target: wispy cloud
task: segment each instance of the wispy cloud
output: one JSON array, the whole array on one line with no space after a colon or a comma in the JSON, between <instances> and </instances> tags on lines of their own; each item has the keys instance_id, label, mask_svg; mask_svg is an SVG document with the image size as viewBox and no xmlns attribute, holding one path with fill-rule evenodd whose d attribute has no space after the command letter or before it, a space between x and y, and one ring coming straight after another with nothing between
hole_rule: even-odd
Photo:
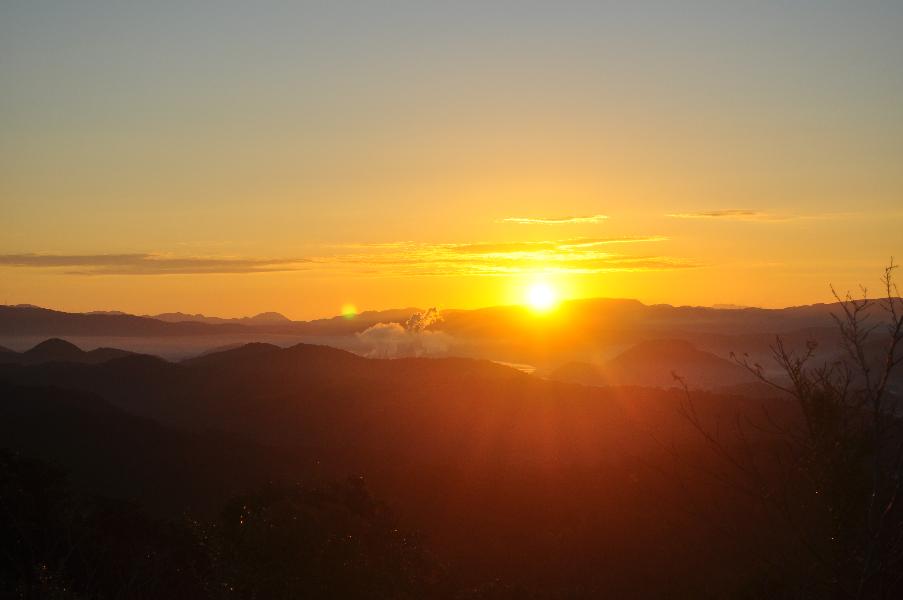
<instances>
[{"instance_id":1,"label":"wispy cloud","mask_svg":"<svg viewBox=\"0 0 903 600\"><path fill-rule=\"evenodd\" d=\"M79 275L142 275L255 273L299 270L303 268L308 259L286 258L276 259L232 257L200 257L142 253L120 254L68 255L26 253L0 255L0 266L10 267L56 269L68 274Z\"/></svg>"},{"instance_id":2,"label":"wispy cloud","mask_svg":"<svg viewBox=\"0 0 903 600\"><path fill-rule=\"evenodd\" d=\"M577 238L553 241L514 242L508 243L485 243L447 244L443 247L453 248L460 253L496 254L583 249L607 245L666 241L668 238L661 236L637 236L635 237L591 238Z\"/></svg>"},{"instance_id":3,"label":"wispy cloud","mask_svg":"<svg viewBox=\"0 0 903 600\"><path fill-rule=\"evenodd\" d=\"M857 213L845 213L839 212L792 214L784 213L775 213L763 211L746 209L726 209L720 210L678 213L673 213L666 215L671 218L688 219L706 219L728 221L773 222L771 223L805 220L829 220L854 218L861 215Z\"/></svg>"},{"instance_id":4,"label":"wispy cloud","mask_svg":"<svg viewBox=\"0 0 903 600\"><path fill-rule=\"evenodd\" d=\"M598 223L608 219L607 215L598 214L589 216L570 216L555 218L508 217L499 221L526 225L550 225L575 224Z\"/></svg>"},{"instance_id":5,"label":"wispy cloud","mask_svg":"<svg viewBox=\"0 0 903 600\"><path fill-rule=\"evenodd\" d=\"M793 217L772 214L756 210L742 209L727 209L725 210L719 210L668 214L667 216L674 218L687 219L712 219L731 220L754 221L775 221L788 220Z\"/></svg>"},{"instance_id":6,"label":"wispy cloud","mask_svg":"<svg viewBox=\"0 0 903 600\"><path fill-rule=\"evenodd\" d=\"M41 269L69 275L161 275L184 274L245 274L307 270L355 276L374 276L503 275L541 272L585 274L620 271L666 270L699 266L689 261L651 253L629 254L613 251L628 246L653 244L668 239L661 236L637 236L629 237L593 238L588 237L541 241L448 243L395 242L352 244L324 247L324 255L303 258L271 258L224 256L192 256L157 253L89 254L76 255L28 253L0 255L0 268L22 268Z\"/></svg>"},{"instance_id":7,"label":"wispy cloud","mask_svg":"<svg viewBox=\"0 0 903 600\"><path fill-rule=\"evenodd\" d=\"M531 273L535 272L585 274L619 271L666 270L699 266L689 261L660 255L627 255L606 250L609 245L659 242L668 239L660 236L645 236L625 238L578 238L562 240L500 243L461 243L429 244L410 242L387 244L358 244L347 248L347 252L317 259L317 261L348 265L362 273L381 275L498 275Z\"/></svg>"}]
</instances>

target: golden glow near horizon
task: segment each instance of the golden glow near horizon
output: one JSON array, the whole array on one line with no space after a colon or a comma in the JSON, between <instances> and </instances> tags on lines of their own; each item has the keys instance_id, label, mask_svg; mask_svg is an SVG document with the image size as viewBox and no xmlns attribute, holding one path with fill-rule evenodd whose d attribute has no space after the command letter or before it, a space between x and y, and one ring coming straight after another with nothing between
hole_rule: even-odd
<instances>
[{"instance_id":1,"label":"golden glow near horizon","mask_svg":"<svg viewBox=\"0 0 903 600\"><path fill-rule=\"evenodd\" d=\"M0 303L29 303L71 311L118 310L143 314L177 311L241 317L272 309L297 319L331 316L350 298L359 310L440 306L463 309L524 302L524 288L542 277L560 297L620 296L650 303L784 306L831 300L829 283L842 290L873 284L891 255L903 256L903 143L903 73L898 64L903 51L903 2L864 10L855 3L814 5L803 10L767 2L737 8L730 3L528 3L512 10L459 3L271 3L230 3L211 21L209 11L190 3L176 10L162 3L110 4L98 2L4 3L0 9L0 82L5 83L0 122Z\"/></svg>"},{"instance_id":2,"label":"golden glow near horizon","mask_svg":"<svg viewBox=\"0 0 903 600\"><path fill-rule=\"evenodd\" d=\"M526 298L526 302L534 311L541 312L546 312L555 307L558 301L558 297L554 289L547 282L536 282L527 289Z\"/></svg>"}]
</instances>

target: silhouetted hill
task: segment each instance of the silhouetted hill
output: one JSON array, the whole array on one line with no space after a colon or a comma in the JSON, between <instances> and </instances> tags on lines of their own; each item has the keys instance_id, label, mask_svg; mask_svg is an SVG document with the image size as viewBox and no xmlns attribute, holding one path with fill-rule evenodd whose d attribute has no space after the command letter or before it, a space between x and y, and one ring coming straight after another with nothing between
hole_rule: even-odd
<instances>
[{"instance_id":1,"label":"silhouetted hill","mask_svg":"<svg viewBox=\"0 0 903 600\"><path fill-rule=\"evenodd\" d=\"M574 361L562 365L553 370L549 375L550 380L595 386L611 385L602 377L601 367L590 363Z\"/></svg>"},{"instance_id":2,"label":"silhouetted hill","mask_svg":"<svg viewBox=\"0 0 903 600\"><path fill-rule=\"evenodd\" d=\"M30 365L52 362L67 362L97 364L133 354L127 351L113 348L99 348L86 352L69 342L58 338L51 338L22 353L17 353L10 350L0 353L0 362Z\"/></svg>"},{"instance_id":3,"label":"silhouetted hill","mask_svg":"<svg viewBox=\"0 0 903 600\"><path fill-rule=\"evenodd\" d=\"M548 461L531 446L530 438L546 427L563 427L597 432L594 436L562 439L566 446L582 443L610 445L620 436L615 423L621 413L617 403L591 390L543 381L489 361L465 359L418 359L374 360L326 347L301 344L285 349L251 345L177 365L146 356L129 356L97 365L62 363L0 368L0 378L26 385L53 385L95 393L123 409L172 425L233 431L263 442L293 447L317 448L319 458L357 466L394 460L406 462L428 455L445 462L460 462L462 446L478 443L486 423L506 421L497 451L481 457L481 461ZM563 455L579 461L582 455L573 448Z\"/></svg>"},{"instance_id":4,"label":"silhouetted hill","mask_svg":"<svg viewBox=\"0 0 903 600\"><path fill-rule=\"evenodd\" d=\"M270 311L266 312L260 313L251 317L245 317L238 320L252 323L268 324L275 323L284 323L291 322L287 317L277 312Z\"/></svg>"},{"instance_id":5,"label":"silhouetted hill","mask_svg":"<svg viewBox=\"0 0 903 600\"><path fill-rule=\"evenodd\" d=\"M632 423L642 421L649 426L648 401L665 393L632 388L590 388L542 380L488 361L465 359L369 359L327 347L301 344L284 350L258 344L211 355L195 362L176 364L145 356L129 356L97 365L66 363L0 367L0 379L24 385L53 385L95 393L124 410L173 426L230 431L263 443L284 447L340 473L381 473L377 489L401 488L413 473L429 478L469 470L541 468L590 468L604 455L619 462L651 445L652 440L637 434ZM406 501L405 505L418 510L441 500L430 492L421 507ZM669 398L658 409L673 424L675 415L666 409L675 402ZM741 406L740 399L731 399L726 407Z\"/></svg>"},{"instance_id":6,"label":"silhouetted hill","mask_svg":"<svg viewBox=\"0 0 903 600\"><path fill-rule=\"evenodd\" d=\"M176 425L237 431L269 444L322 446L327 453L339 446L366 461L377 447L380 453L410 453L414 442L448 454L449 459L481 428L475 424L501 419L507 422L500 435L519 439L502 445L491 460L507 460L518 444L527 444L528 451L518 455L517 461L539 459L526 440L540 428L561 427L597 432L588 439L562 438L565 447L585 442L594 446L610 444L620 438L618 423L624 419L623 407L615 398L617 393L538 379L517 370L488 361L459 358L430 359L410 358L387 360L369 359L329 347L303 344L284 349L266 344L252 344L175 364L149 356L133 355L94 365L60 363L0 368L0 378L29 385L53 385L96 393L125 410ZM687 364L721 364L721 359L680 346L680 358ZM649 360L674 355L674 347L663 350L644 345L626 355L636 361L641 354ZM669 365L643 366L641 370L659 368L670 378ZM581 453L573 449L566 454L577 460ZM355 439L354 445L340 441L349 436Z\"/></svg>"},{"instance_id":7,"label":"silhouetted hill","mask_svg":"<svg viewBox=\"0 0 903 600\"><path fill-rule=\"evenodd\" d=\"M23 358L29 363L56 362L72 362L77 361L82 358L85 353L75 345L58 338L52 338L40 343L22 354Z\"/></svg>"},{"instance_id":8,"label":"silhouetted hill","mask_svg":"<svg viewBox=\"0 0 903 600\"><path fill-rule=\"evenodd\" d=\"M280 347L272 344L260 343L250 343L248 344L241 344L234 347L220 349L208 352L192 358L181 361L185 365L195 366L202 365L221 364L225 362L242 361L261 354L265 354L280 350Z\"/></svg>"},{"instance_id":9,"label":"silhouetted hill","mask_svg":"<svg viewBox=\"0 0 903 600\"><path fill-rule=\"evenodd\" d=\"M296 477L305 473L287 454L228 435L208 431L191 433L168 428L148 419L127 414L89 393L46 387L24 387L0 383L0 446L59 464L71 472L75 482L83 489L119 498L129 498L158 512L176 515L187 509L205 513L219 507L224 499L275 478Z\"/></svg>"},{"instance_id":10,"label":"silhouetted hill","mask_svg":"<svg viewBox=\"0 0 903 600\"><path fill-rule=\"evenodd\" d=\"M698 349L690 343L680 340L656 340L643 342L634 346L602 365L574 362L568 363L550 373L550 379L590 385L634 385L664 387L679 385L674 379L673 373L683 378L689 387L708 389L752 383L756 378L743 368L729 361Z\"/></svg>"},{"instance_id":11,"label":"silhouetted hill","mask_svg":"<svg viewBox=\"0 0 903 600\"><path fill-rule=\"evenodd\" d=\"M659 340L640 343L604 364L603 374L606 378L623 384L665 386L674 385L673 373L683 377L689 386L710 388L721 386L753 381L754 377L746 370L728 360L700 350L688 342L677 340Z\"/></svg>"}]
</instances>

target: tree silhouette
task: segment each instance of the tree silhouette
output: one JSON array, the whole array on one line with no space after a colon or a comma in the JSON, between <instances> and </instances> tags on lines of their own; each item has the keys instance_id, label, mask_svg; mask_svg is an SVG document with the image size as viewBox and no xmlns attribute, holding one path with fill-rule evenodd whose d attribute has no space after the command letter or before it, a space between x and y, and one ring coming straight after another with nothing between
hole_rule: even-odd
<instances>
[{"instance_id":1,"label":"tree silhouette","mask_svg":"<svg viewBox=\"0 0 903 600\"><path fill-rule=\"evenodd\" d=\"M770 377L762 366L745 355L732 358L778 392L796 409L790 418L778 418L763 409L763 418L738 417L729 431L708 421L699 413L684 381L676 375L686 394L679 410L721 461L720 481L750 500L765 527L796 554L795 581L784 580L787 593L821 594L852 598L899 597L903 580L903 510L900 505L903 476L903 428L900 421L903 398L893 382L902 359L903 302L893 279L895 266L891 260L882 279L884 298L871 300L863 287L861 299L835 293L840 313L833 315L845 355L835 360L818 362L819 345L811 340L802 351L789 348L779 336L770 349L782 376Z\"/></svg>"}]
</instances>

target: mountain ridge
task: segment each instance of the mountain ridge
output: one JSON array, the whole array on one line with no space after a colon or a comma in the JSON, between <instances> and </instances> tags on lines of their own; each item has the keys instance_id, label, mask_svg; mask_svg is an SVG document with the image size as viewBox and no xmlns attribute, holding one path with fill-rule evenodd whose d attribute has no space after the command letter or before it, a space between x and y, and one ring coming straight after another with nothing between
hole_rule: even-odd
<instances>
[{"instance_id":1,"label":"mountain ridge","mask_svg":"<svg viewBox=\"0 0 903 600\"><path fill-rule=\"evenodd\" d=\"M58 338L49 338L37 344L24 352L20 353L11 350L0 352L0 362L30 365L57 362L67 362L91 364L97 364L135 354L128 351L115 348L101 347L89 351L85 351L69 341Z\"/></svg>"}]
</instances>

